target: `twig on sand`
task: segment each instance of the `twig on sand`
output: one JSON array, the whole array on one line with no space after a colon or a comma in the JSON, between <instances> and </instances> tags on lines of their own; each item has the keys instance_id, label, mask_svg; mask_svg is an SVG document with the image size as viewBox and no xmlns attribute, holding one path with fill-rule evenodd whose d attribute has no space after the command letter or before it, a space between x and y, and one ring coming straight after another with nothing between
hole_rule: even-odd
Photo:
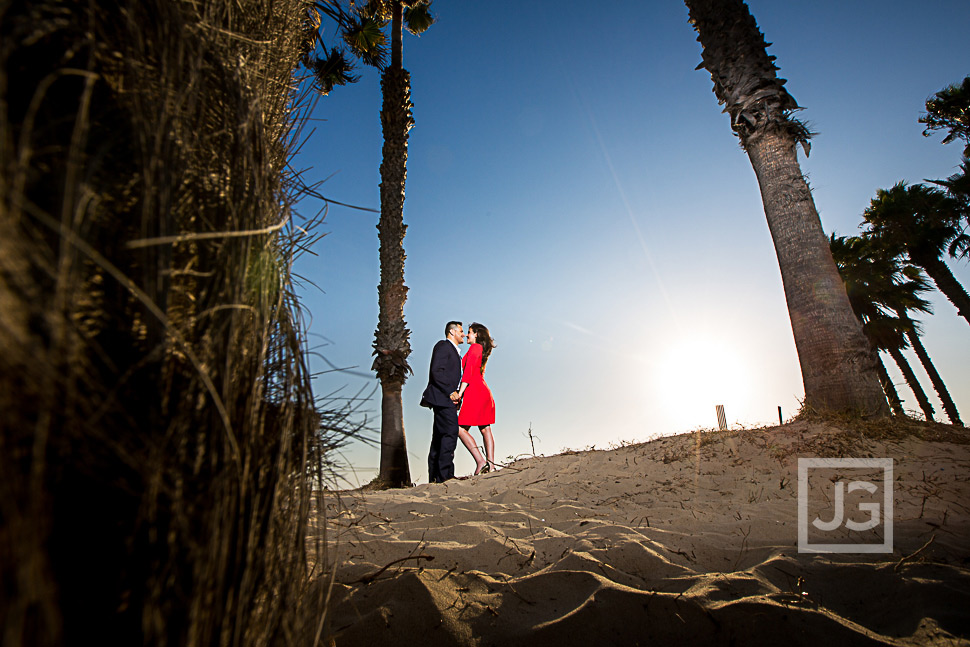
<instances>
[{"instance_id":1,"label":"twig on sand","mask_svg":"<svg viewBox=\"0 0 970 647\"><path fill-rule=\"evenodd\" d=\"M692 562L696 561L696 557L697 556L693 557L684 551L676 550L671 550L670 553L676 554L682 556Z\"/></svg>"},{"instance_id":2,"label":"twig on sand","mask_svg":"<svg viewBox=\"0 0 970 647\"><path fill-rule=\"evenodd\" d=\"M747 532L742 532L743 537L741 545L737 559L732 567L732 571L736 571L737 567L741 560L744 554L747 547L747 543L748 537L753 527L749 525Z\"/></svg>"},{"instance_id":3,"label":"twig on sand","mask_svg":"<svg viewBox=\"0 0 970 647\"><path fill-rule=\"evenodd\" d=\"M411 559L425 559L430 561L436 558L432 555L419 554L417 555L408 556L394 560L384 566L376 572L370 575L365 576L351 583L358 583L368 584L373 581L389 568L394 565Z\"/></svg>"},{"instance_id":4,"label":"twig on sand","mask_svg":"<svg viewBox=\"0 0 970 647\"><path fill-rule=\"evenodd\" d=\"M440 582L450 575L452 573L457 570L457 566L452 566L449 570L444 573L438 580L438 582Z\"/></svg>"},{"instance_id":5,"label":"twig on sand","mask_svg":"<svg viewBox=\"0 0 970 647\"><path fill-rule=\"evenodd\" d=\"M505 575L505 579L503 583L507 586L510 591L521 600L527 604L532 605L537 604L533 601L529 600L516 591L511 582L511 578ZM504 575L500 573L499 575Z\"/></svg>"},{"instance_id":6,"label":"twig on sand","mask_svg":"<svg viewBox=\"0 0 970 647\"><path fill-rule=\"evenodd\" d=\"M930 545L934 541L935 537L935 532L928 541L924 545L914 552L909 555L902 557L896 564L893 569L893 572L898 572L898 569L907 561L915 557Z\"/></svg>"},{"instance_id":7,"label":"twig on sand","mask_svg":"<svg viewBox=\"0 0 970 647\"><path fill-rule=\"evenodd\" d=\"M511 470L515 472L519 472L524 471L524 468L518 468L514 467L510 464L506 464L495 461L491 461L493 465L503 468L503 470ZM501 475L501 473L497 471L493 471L485 478L490 478Z\"/></svg>"}]
</instances>

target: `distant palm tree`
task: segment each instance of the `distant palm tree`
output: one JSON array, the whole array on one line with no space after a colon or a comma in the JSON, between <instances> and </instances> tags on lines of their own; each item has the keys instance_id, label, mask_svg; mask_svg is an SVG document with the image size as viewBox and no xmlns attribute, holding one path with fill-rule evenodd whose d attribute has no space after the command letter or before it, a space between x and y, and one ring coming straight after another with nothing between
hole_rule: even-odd
<instances>
[{"instance_id":1,"label":"distant palm tree","mask_svg":"<svg viewBox=\"0 0 970 647\"><path fill-rule=\"evenodd\" d=\"M962 139L965 146L963 153L964 158L970 157L970 75L959 84L953 84L939 91L925 103L927 112L917 120L926 126L923 136L930 136L933 131L942 130L948 131L943 140L942 144L947 144L957 139Z\"/></svg>"},{"instance_id":2,"label":"distant palm tree","mask_svg":"<svg viewBox=\"0 0 970 647\"><path fill-rule=\"evenodd\" d=\"M961 225L961 208L958 200L938 188L924 185L908 185L902 181L889 189L880 189L864 213L864 221L869 225L868 234L879 239L879 244L894 254L904 254L909 262L922 268L933 280L942 293L954 304L960 314L970 323L970 296L953 275L941 256L950 251L956 252L967 245L968 239Z\"/></svg>"},{"instance_id":3,"label":"distant palm tree","mask_svg":"<svg viewBox=\"0 0 970 647\"><path fill-rule=\"evenodd\" d=\"M351 51L366 64L381 69L382 107L380 115L384 140L380 170L381 213L378 225L381 274L378 289L379 312L373 352L375 359L372 366L381 383L382 393L381 454L378 479L388 487L405 487L411 484L403 422L402 388L411 370L407 360L411 352L404 311L408 288L404 280L404 239L407 228L403 221L409 129L414 125L411 109L409 72L403 68L403 29L417 36L435 23L430 11L431 0L371 0L352 6L353 13L343 12L334 0L318 0L314 6L340 24L344 41ZM318 60L314 68L319 87L323 89L357 79L349 74L352 67L337 48L325 52L326 58ZM390 64L387 63L387 38L384 31L390 25Z\"/></svg>"},{"instance_id":4,"label":"distant palm tree","mask_svg":"<svg viewBox=\"0 0 970 647\"><path fill-rule=\"evenodd\" d=\"M869 318L881 314L872 294L873 290L870 284L879 280L873 280L872 275L878 273L871 270L871 264L863 260L864 239L858 238L837 237L833 233L830 237L830 248L839 273L845 285L847 294L854 313L863 325L863 330L877 354L878 370L881 382L892 410L896 415L905 415L901 399L878 352L881 348L874 336L874 327L867 325Z\"/></svg>"},{"instance_id":5,"label":"distant palm tree","mask_svg":"<svg viewBox=\"0 0 970 647\"><path fill-rule=\"evenodd\" d=\"M316 90L327 96L335 86L358 82L359 76L352 74L353 64L348 61L345 52L338 46L328 48L321 33L323 24L322 15L331 19L341 33L345 33L356 25L356 17L342 8L338 0L317 0L307 5L307 13L303 23L302 63L313 72ZM317 47L322 51L323 56L316 55Z\"/></svg>"},{"instance_id":6,"label":"distant palm tree","mask_svg":"<svg viewBox=\"0 0 970 647\"><path fill-rule=\"evenodd\" d=\"M904 325L907 338L928 375L941 401L944 411L952 424L964 426L953 400L946 386L930 358L920 339L919 323L909 318L905 309L897 309L897 315Z\"/></svg>"},{"instance_id":7,"label":"distant palm tree","mask_svg":"<svg viewBox=\"0 0 970 647\"><path fill-rule=\"evenodd\" d=\"M950 196L959 202L963 220L966 227L970 227L970 157L964 156L960 166L960 171L944 180L936 180L932 183L944 188ZM951 256L963 258L970 254L970 242L965 238L951 245L949 252Z\"/></svg>"},{"instance_id":8,"label":"distant palm tree","mask_svg":"<svg viewBox=\"0 0 970 647\"><path fill-rule=\"evenodd\" d=\"M964 147L959 172L944 180L937 180L931 182L942 187L957 201L962 212L963 227L970 227L970 167L970 75L959 84L954 84L943 89L926 101L926 113L919 118L919 122L925 125L924 136L930 136L934 130L948 131L941 143L947 144L955 140L962 140ZM948 250L951 256L962 258L970 257L970 238L965 236L955 240Z\"/></svg>"},{"instance_id":9,"label":"distant palm tree","mask_svg":"<svg viewBox=\"0 0 970 647\"><path fill-rule=\"evenodd\" d=\"M391 14L391 64L383 72L381 84L383 93L381 116L384 139L380 192L381 198L381 214L379 224L381 278L379 288L379 321L375 332L373 368L382 384L382 408L380 480L393 487L405 487L411 484L403 422L402 388L411 370L407 360L411 350L403 311L407 293L404 277L404 255L403 240L407 229L403 221L408 133L414 123L411 111L409 72L403 68L403 26L405 22L410 32L418 35L433 23L428 10L430 2L410 2L406 12L404 0L386 0L369 3L384 15Z\"/></svg>"},{"instance_id":10,"label":"distant palm tree","mask_svg":"<svg viewBox=\"0 0 970 647\"><path fill-rule=\"evenodd\" d=\"M799 166L795 147L801 143L807 154L811 132L791 114L800 108L784 88L785 80L777 78L774 57L767 54L764 38L745 4L740 0L686 0L690 18L703 48L701 66L710 72L718 102L725 104L733 129L748 155L760 185L766 215L778 259L804 383L806 406L827 410L853 410L880 416L890 412L878 378L877 360L851 308L837 270L809 188Z\"/></svg>"},{"instance_id":11,"label":"distant palm tree","mask_svg":"<svg viewBox=\"0 0 970 647\"><path fill-rule=\"evenodd\" d=\"M932 289L924 274L918 267L910 265L902 265L897 257L893 259L899 268L899 273L915 286L913 296L909 301L899 300L892 305L898 317L903 324L906 336L929 377L941 401L944 410L953 425L963 425L951 396L946 386L930 358L920 339L920 323L909 316L909 310L931 313L931 305L915 295L928 292Z\"/></svg>"},{"instance_id":12,"label":"distant palm tree","mask_svg":"<svg viewBox=\"0 0 970 647\"><path fill-rule=\"evenodd\" d=\"M933 409L914 372L901 351L908 345L907 334L913 326L911 319L904 320L896 313L910 309L929 312L929 303L918 296L929 288L918 280L911 280L903 274L896 259L884 253L869 240L859 237L837 237L833 234L830 239L830 245L836 265L845 284L848 297L854 312L862 323L863 330L875 350L888 352L893 358L913 392L927 420L933 420ZM880 371L890 404L897 414L902 413L901 403L884 367Z\"/></svg>"}]
</instances>

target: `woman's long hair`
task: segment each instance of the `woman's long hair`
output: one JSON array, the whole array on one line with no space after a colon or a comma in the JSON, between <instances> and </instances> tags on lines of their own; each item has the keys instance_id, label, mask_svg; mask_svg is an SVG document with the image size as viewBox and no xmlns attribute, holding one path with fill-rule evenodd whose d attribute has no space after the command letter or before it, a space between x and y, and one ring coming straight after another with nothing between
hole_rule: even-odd
<instances>
[{"instance_id":1,"label":"woman's long hair","mask_svg":"<svg viewBox=\"0 0 970 647\"><path fill-rule=\"evenodd\" d=\"M492 350L496 345L491 337L487 327L479 323L471 323L468 329L476 334L476 342L482 345L483 351L481 367L482 374L484 372L488 359Z\"/></svg>"}]
</instances>

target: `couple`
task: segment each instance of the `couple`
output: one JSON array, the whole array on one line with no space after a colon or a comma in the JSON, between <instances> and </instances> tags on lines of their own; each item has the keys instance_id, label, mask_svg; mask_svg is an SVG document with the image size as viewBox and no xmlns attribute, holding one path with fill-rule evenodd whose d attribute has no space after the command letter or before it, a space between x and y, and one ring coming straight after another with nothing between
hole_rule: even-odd
<instances>
[{"instance_id":1,"label":"couple","mask_svg":"<svg viewBox=\"0 0 970 647\"><path fill-rule=\"evenodd\" d=\"M466 340L461 321L452 321L445 326L445 339L436 343L432 354L428 385L422 397L421 406L433 408L434 418L432 439L429 457L429 482L440 483L454 477L454 454L459 437L476 461L475 475L490 471L494 465L494 443L490 426L495 420L495 407L492 395L482 375L494 344L486 327L478 323L470 324L467 336L469 347L464 357L460 356L459 345ZM483 458L469 432L472 426L478 426L482 434L487 458Z\"/></svg>"}]
</instances>

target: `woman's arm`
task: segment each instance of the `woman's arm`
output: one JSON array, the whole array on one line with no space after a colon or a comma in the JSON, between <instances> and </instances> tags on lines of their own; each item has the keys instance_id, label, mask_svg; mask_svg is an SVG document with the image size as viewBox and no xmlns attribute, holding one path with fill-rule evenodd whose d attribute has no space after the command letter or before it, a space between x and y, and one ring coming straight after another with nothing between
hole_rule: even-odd
<instances>
[{"instance_id":1,"label":"woman's arm","mask_svg":"<svg viewBox=\"0 0 970 647\"><path fill-rule=\"evenodd\" d=\"M459 389L459 398L462 397L464 391L475 375L481 376L481 370L482 348L480 344L475 343L470 346L463 360L463 372Z\"/></svg>"}]
</instances>

